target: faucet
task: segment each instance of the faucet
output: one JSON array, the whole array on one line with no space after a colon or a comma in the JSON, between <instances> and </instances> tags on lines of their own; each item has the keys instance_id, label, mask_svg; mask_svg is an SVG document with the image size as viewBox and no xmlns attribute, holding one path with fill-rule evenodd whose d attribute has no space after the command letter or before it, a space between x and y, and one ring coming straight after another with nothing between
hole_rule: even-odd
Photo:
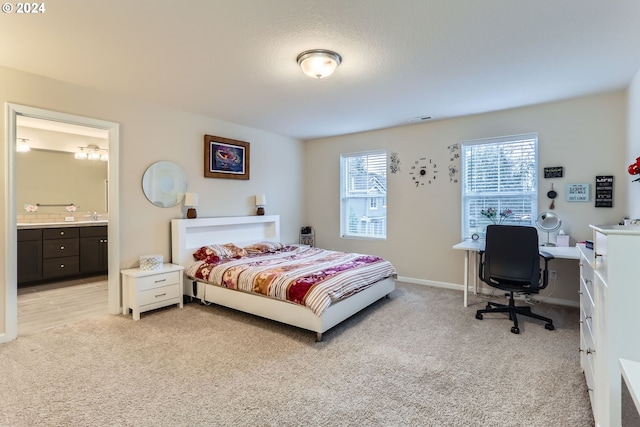
<instances>
[{"instance_id":1,"label":"faucet","mask_svg":"<svg viewBox=\"0 0 640 427\"><path fill-rule=\"evenodd\" d=\"M94 212L91 217L91 220L94 221L98 221L100 219L100 215L95 212Z\"/></svg>"}]
</instances>

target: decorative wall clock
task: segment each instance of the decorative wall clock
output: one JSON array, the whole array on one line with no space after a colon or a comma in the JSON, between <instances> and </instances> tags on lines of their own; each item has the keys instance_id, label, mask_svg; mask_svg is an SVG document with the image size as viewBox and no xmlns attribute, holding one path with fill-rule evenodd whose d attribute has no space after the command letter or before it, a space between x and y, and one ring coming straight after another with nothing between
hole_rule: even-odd
<instances>
[{"instance_id":1,"label":"decorative wall clock","mask_svg":"<svg viewBox=\"0 0 640 427\"><path fill-rule=\"evenodd\" d=\"M436 180L438 172L436 163L432 159L424 157L419 158L421 159L415 161L411 168L410 174L413 182L416 187L427 184L432 184Z\"/></svg>"}]
</instances>

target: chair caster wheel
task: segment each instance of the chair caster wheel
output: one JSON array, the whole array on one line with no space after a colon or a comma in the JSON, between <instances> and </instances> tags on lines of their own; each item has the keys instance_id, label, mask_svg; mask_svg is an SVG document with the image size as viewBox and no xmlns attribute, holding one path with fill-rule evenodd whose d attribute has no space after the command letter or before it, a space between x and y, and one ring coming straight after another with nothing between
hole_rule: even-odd
<instances>
[{"instance_id":1,"label":"chair caster wheel","mask_svg":"<svg viewBox=\"0 0 640 427\"><path fill-rule=\"evenodd\" d=\"M549 323L545 324L545 329L550 330L554 330L555 328L553 324L552 323Z\"/></svg>"},{"instance_id":2,"label":"chair caster wheel","mask_svg":"<svg viewBox=\"0 0 640 427\"><path fill-rule=\"evenodd\" d=\"M483 318L483 317L482 313L476 313L476 319L482 320Z\"/></svg>"},{"instance_id":3,"label":"chair caster wheel","mask_svg":"<svg viewBox=\"0 0 640 427\"><path fill-rule=\"evenodd\" d=\"M511 332L515 334L519 334L520 332L519 328L518 328L514 326L514 327L511 328Z\"/></svg>"}]
</instances>

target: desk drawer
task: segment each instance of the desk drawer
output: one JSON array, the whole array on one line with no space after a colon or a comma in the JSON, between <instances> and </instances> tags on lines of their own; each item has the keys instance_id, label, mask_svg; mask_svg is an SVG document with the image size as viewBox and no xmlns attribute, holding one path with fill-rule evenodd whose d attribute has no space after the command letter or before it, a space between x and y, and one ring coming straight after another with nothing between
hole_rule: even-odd
<instances>
[{"instance_id":1,"label":"desk drawer","mask_svg":"<svg viewBox=\"0 0 640 427\"><path fill-rule=\"evenodd\" d=\"M141 308L148 304L151 304L176 298L181 297L181 290L179 286L175 285L166 286L158 288L147 290L139 293L138 298L138 303Z\"/></svg>"},{"instance_id":2,"label":"desk drawer","mask_svg":"<svg viewBox=\"0 0 640 427\"><path fill-rule=\"evenodd\" d=\"M166 272L138 278L136 282L136 290L139 292L162 287L170 285L179 284L181 271L176 271L174 272Z\"/></svg>"}]
</instances>

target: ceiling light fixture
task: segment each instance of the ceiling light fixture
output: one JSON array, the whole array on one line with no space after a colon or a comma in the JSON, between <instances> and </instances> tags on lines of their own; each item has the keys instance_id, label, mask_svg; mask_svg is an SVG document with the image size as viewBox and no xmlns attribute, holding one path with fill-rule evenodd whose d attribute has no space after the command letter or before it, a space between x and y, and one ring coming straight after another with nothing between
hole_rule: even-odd
<instances>
[{"instance_id":1,"label":"ceiling light fixture","mask_svg":"<svg viewBox=\"0 0 640 427\"><path fill-rule=\"evenodd\" d=\"M22 138L18 138L19 142L17 144L17 152L28 152L31 150L30 146L28 142L30 140Z\"/></svg>"},{"instance_id":2,"label":"ceiling light fixture","mask_svg":"<svg viewBox=\"0 0 640 427\"><path fill-rule=\"evenodd\" d=\"M91 144L85 147L77 147L80 149L74 153L74 158L81 160L94 160L108 161L108 149L103 149L93 144Z\"/></svg>"},{"instance_id":3,"label":"ceiling light fixture","mask_svg":"<svg viewBox=\"0 0 640 427\"><path fill-rule=\"evenodd\" d=\"M342 60L341 56L337 53L332 51L321 49L315 49L301 52L297 58L297 63L305 74L313 78L319 79L330 76L335 70Z\"/></svg>"}]
</instances>

